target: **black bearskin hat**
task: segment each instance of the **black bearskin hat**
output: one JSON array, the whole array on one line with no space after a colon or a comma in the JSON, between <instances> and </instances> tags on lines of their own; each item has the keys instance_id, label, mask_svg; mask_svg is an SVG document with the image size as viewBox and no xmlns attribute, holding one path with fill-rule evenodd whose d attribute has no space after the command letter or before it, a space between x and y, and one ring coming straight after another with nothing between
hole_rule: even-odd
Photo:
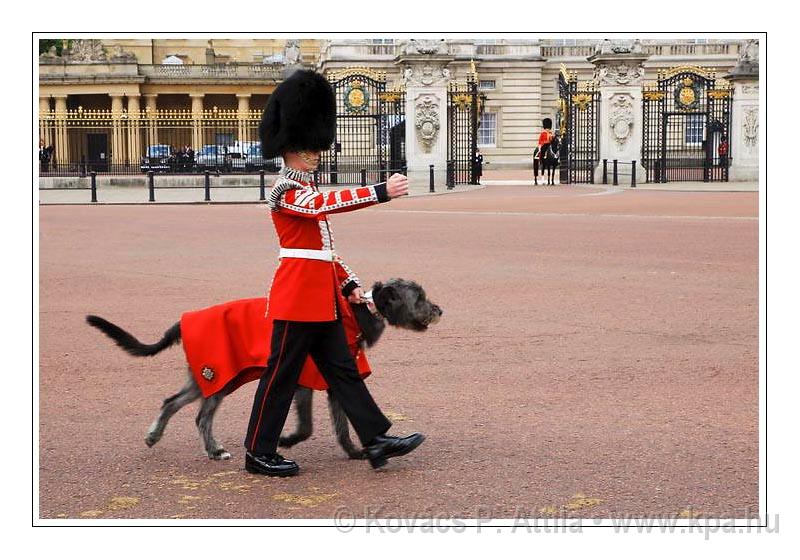
<instances>
[{"instance_id":1,"label":"black bearskin hat","mask_svg":"<svg viewBox=\"0 0 800 560\"><path fill-rule=\"evenodd\" d=\"M543 128L547 129L551 129L552 127L552 119L550 118L544 118L542 122L543 126Z\"/></svg>"},{"instance_id":2,"label":"black bearskin hat","mask_svg":"<svg viewBox=\"0 0 800 560\"><path fill-rule=\"evenodd\" d=\"M335 138L336 130L336 102L333 90L327 79L320 74L307 70L298 70L280 84L270 96L263 113L259 129L262 153L265 158L274 158L287 151L324 151L329 149Z\"/></svg>"}]
</instances>

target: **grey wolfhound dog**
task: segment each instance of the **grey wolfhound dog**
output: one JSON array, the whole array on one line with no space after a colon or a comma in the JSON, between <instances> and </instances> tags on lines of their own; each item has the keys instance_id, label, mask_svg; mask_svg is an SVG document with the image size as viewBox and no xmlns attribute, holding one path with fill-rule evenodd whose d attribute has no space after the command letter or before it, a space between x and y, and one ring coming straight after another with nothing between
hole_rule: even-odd
<instances>
[{"instance_id":1,"label":"grey wolfhound dog","mask_svg":"<svg viewBox=\"0 0 800 560\"><path fill-rule=\"evenodd\" d=\"M361 346L372 347L382 335L386 323L395 327L418 331L424 331L439 320L443 312L440 307L428 300L424 290L418 283L401 279L392 279L384 283L378 282L372 286L371 295L367 293L369 303L352 305L362 334ZM190 371L188 379L180 391L164 400L159 414L148 430L145 442L148 446L153 446L160 440L171 417L186 405L198 399L202 400L196 423L208 457L217 460L231 458L230 453L215 440L212 430L214 415L222 401L231 391L227 387L207 398L203 398L201 391ZM165 332L161 340L153 344L145 344L123 329L98 316L88 315L86 321L109 337L121 348L133 356L152 356L181 341L180 323L176 323ZM294 398L298 421L295 432L280 438L279 446L290 447L309 438L313 431L312 412L313 390L298 386ZM351 459L363 459L363 451L354 445L350 437L348 421L341 404L328 392L328 401L337 441Z\"/></svg>"}]
</instances>

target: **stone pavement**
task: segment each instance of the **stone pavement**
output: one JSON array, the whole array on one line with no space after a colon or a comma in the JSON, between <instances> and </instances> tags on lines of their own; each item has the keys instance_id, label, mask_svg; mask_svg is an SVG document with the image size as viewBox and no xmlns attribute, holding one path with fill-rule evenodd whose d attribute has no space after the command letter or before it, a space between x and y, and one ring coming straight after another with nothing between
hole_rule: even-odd
<instances>
[{"instance_id":1,"label":"stone pavement","mask_svg":"<svg viewBox=\"0 0 800 560\"><path fill-rule=\"evenodd\" d=\"M642 190L676 191L685 192L757 192L759 188L758 182L715 182L707 183L699 182L644 183L638 183L635 189ZM533 176L531 170L491 170L485 172L480 183L486 186L494 185L499 186L516 186L533 185ZM621 184L616 187L610 184L606 185L596 183L591 186L617 190L631 189L630 184ZM629 181L629 177L625 176L625 180ZM539 186L543 181L539 179ZM575 186L589 186L581 184Z\"/></svg>"}]
</instances>

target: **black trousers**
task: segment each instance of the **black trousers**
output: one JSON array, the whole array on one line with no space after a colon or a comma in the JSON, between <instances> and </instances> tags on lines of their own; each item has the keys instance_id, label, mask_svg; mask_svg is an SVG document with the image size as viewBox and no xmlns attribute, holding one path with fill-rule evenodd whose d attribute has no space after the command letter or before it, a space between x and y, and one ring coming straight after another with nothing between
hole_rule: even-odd
<instances>
[{"instance_id":1,"label":"black trousers","mask_svg":"<svg viewBox=\"0 0 800 560\"><path fill-rule=\"evenodd\" d=\"M275 320L273 324L270 357L265 371L260 380L255 396L245 443L246 450L256 454L270 454L276 452L278 440L286 420L299 377L306 359L310 355L326 381L332 394L341 404L361 442L365 445L375 437L386 432L391 425L371 396L364 382L359 375L355 362L348 346L344 329L341 321L321 322L300 322Z\"/></svg>"}]
</instances>

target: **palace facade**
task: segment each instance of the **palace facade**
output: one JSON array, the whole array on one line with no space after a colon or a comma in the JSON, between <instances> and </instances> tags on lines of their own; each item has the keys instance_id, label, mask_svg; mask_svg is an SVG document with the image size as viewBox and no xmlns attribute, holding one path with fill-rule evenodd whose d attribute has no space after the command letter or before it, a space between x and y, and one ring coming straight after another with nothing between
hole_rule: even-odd
<instances>
[{"instance_id":1,"label":"palace facade","mask_svg":"<svg viewBox=\"0 0 800 560\"><path fill-rule=\"evenodd\" d=\"M138 162L151 142L195 147L227 141L253 141L258 117L271 92L289 72L298 67L312 68L327 74L358 66L385 75L388 89L403 89L402 49L407 41L388 39L351 40L221 39L206 40L162 39L81 39L43 53L39 59L39 113L43 123L41 145L53 146L53 161L65 162L100 154L111 163ZM489 168L528 168L544 116L555 119L559 106L558 75L563 69L580 81L591 81L598 69L587 59L604 50L603 38L589 40L457 39L440 42L448 56L446 66L450 80L461 80L476 71L482 107L477 144ZM744 40L681 40L635 40L636 50L644 56L644 75L631 76L632 83L655 80L662 71L677 67L698 67L722 77L732 70L741 57ZM92 127L91 115L109 117L105 143L69 131L65 115L79 116ZM151 136L142 140L142 128L125 124L154 117ZM229 120L231 125L207 127L208 119ZM160 122L171 118L174 126L161 129Z\"/></svg>"}]
</instances>

